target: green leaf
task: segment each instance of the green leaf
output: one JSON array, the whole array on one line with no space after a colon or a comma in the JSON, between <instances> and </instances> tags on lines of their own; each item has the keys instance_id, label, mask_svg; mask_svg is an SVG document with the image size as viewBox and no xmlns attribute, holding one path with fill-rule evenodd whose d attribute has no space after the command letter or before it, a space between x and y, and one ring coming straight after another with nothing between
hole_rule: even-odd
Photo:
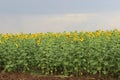
<instances>
[{"instance_id":1,"label":"green leaf","mask_svg":"<svg viewBox=\"0 0 120 80\"><path fill-rule=\"evenodd\" d=\"M105 76L107 73L107 71L102 71Z\"/></svg>"}]
</instances>

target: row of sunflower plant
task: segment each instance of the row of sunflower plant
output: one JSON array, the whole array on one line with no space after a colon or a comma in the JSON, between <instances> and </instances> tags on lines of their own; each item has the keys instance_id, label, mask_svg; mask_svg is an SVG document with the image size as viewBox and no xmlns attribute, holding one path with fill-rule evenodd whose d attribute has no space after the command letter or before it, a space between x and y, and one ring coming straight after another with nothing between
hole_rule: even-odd
<instances>
[{"instance_id":1,"label":"row of sunflower plant","mask_svg":"<svg viewBox=\"0 0 120 80\"><path fill-rule=\"evenodd\" d=\"M89 74L95 75L93 74L104 75L119 76L120 74L120 32L116 29L114 30L108 31L104 31L100 30L93 32L76 32L78 31L70 32L54 33L50 32L46 33L37 33L33 34L33 33L26 34L22 33L18 34L12 34L8 33L4 34L0 34L0 69L1 71L5 71L12 72L10 71L18 72L16 71L23 72L38 72L39 74L46 75L54 75L52 74L59 75L73 75L77 76Z\"/></svg>"}]
</instances>

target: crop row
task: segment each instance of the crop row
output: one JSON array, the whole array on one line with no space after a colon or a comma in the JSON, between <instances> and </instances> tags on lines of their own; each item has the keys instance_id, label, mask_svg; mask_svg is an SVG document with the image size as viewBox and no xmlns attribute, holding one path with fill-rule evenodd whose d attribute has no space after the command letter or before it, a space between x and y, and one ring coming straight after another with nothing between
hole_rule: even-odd
<instances>
[{"instance_id":1,"label":"crop row","mask_svg":"<svg viewBox=\"0 0 120 80\"><path fill-rule=\"evenodd\" d=\"M90 74L107 75L116 76L120 75L120 31L116 30L110 31L99 31L101 30L94 32L76 32L78 31L73 32L53 33L49 32L47 33L23 34L25 33L15 34L7 34L9 33L4 34L0 34L0 70L2 71L6 71L10 72L13 71L18 72L16 71L29 72L38 72L39 74L48 75L56 74L61 75L74 75L78 76L86 74Z\"/></svg>"}]
</instances>

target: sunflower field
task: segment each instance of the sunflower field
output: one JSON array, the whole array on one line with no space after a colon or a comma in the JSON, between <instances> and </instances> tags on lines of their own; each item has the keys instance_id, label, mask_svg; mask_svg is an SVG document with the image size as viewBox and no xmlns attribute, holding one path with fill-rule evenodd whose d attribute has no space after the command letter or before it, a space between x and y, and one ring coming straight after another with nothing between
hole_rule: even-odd
<instances>
[{"instance_id":1,"label":"sunflower field","mask_svg":"<svg viewBox=\"0 0 120 80\"><path fill-rule=\"evenodd\" d=\"M38 72L39 74L46 75L74 75L79 76L87 74L93 75L97 74L100 75L104 75L119 76L120 74L120 32L116 29L114 30L104 31L100 30L93 32L79 32L77 31L71 32L51 33L53 32L41 33L43 32L39 33L32 34L34 33L24 34L26 33L12 34L8 33L4 34L0 33L0 71L9 72Z\"/></svg>"}]
</instances>

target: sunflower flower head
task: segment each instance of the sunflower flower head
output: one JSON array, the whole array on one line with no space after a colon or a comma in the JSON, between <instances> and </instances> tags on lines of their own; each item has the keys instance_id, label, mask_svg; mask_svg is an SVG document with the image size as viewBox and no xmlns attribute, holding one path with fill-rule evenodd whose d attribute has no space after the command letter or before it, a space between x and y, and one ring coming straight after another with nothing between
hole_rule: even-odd
<instances>
[{"instance_id":1,"label":"sunflower flower head","mask_svg":"<svg viewBox=\"0 0 120 80\"><path fill-rule=\"evenodd\" d=\"M37 41L37 45L40 45L40 41L41 42L39 38Z\"/></svg>"},{"instance_id":2,"label":"sunflower flower head","mask_svg":"<svg viewBox=\"0 0 120 80\"><path fill-rule=\"evenodd\" d=\"M68 33L66 34L67 38L70 38L70 33Z\"/></svg>"},{"instance_id":3,"label":"sunflower flower head","mask_svg":"<svg viewBox=\"0 0 120 80\"><path fill-rule=\"evenodd\" d=\"M84 39L82 36L80 39L81 42L85 40Z\"/></svg>"},{"instance_id":4,"label":"sunflower flower head","mask_svg":"<svg viewBox=\"0 0 120 80\"><path fill-rule=\"evenodd\" d=\"M0 44L2 44L2 41L0 39Z\"/></svg>"}]
</instances>

